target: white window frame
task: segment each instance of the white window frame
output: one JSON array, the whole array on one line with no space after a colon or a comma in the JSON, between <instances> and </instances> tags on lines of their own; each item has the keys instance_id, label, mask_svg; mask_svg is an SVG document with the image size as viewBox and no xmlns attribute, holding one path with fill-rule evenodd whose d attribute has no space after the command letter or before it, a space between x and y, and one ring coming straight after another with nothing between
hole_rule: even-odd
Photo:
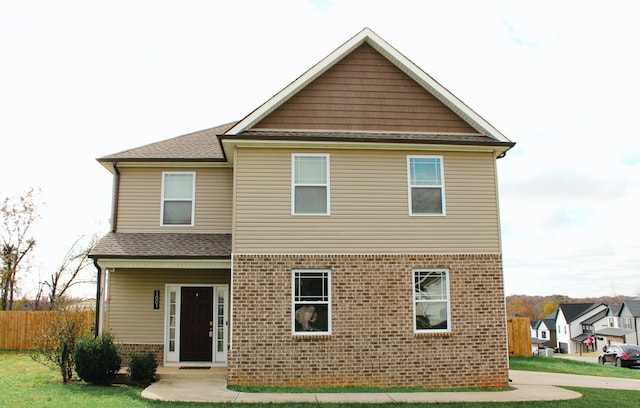
<instances>
[{"instance_id":1,"label":"white window frame","mask_svg":"<svg viewBox=\"0 0 640 408\"><path fill-rule=\"evenodd\" d=\"M451 332L451 309L450 286L450 271L446 268L418 268L413 270L412 277L412 282L413 316L412 314L414 333L447 333ZM417 299L416 284L416 278L417 274L422 272L430 272L443 273L446 278L445 286L446 294L446 299L420 300ZM446 301L446 311L447 327L444 329L418 329L416 324L417 310L417 303L437 303Z\"/></svg>"},{"instance_id":2,"label":"white window frame","mask_svg":"<svg viewBox=\"0 0 640 408\"><path fill-rule=\"evenodd\" d=\"M167 284L164 291L165 301L165 328L164 332L165 360L167 362L179 363L180 337L180 316L181 294L180 285L171 284ZM172 339L174 343L174 349L170 351L170 342ZM171 302L171 295L173 292L175 302ZM171 304L174 304L173 314L171 314ZM173 325L170 324L171 318L173 315ZM171 335L171 329L173 329L173 338Z\"/></svg>"},{"instance_id":3,"label":"white window frame","mask_svg":"<svg viewBox=\"0 0 640 408\"><path fill-rule=\"evenodd\" d=\"M323 153L293 153L291 157L291 215L300 216L327 216L331 215L330 172L330 155ZM295 194L297 186L319 186L326 187L326 212L322 213L296 213L295 208ZM296 163L296 157L324 157L326 160L326 183L296 183L295 177Z\"/></svg>"},{"instance_id":4,"label":"white window frame","mask_svg":"<svg viewBox=\"0 0 640 408\"><path fill-rule=\"evenodd\" d=\"M293 336L304 336L327 335L331 335L332 331L332 296L331 273L331 269L292 269L291 292L291 328ZM300 301L296 300L295 291L296 293L296 278L298 273L310 273L308 274L319 273L326 274L327 278L327 299L322 301ZM327 331L296 331L296 318L295 313L297 304L316 305L327 305Z\"/></svg>"},{"instance_id":5,"label":"white window frame","mask_svg":"<svg viewBox=\"0 0 640 408\"><path fill-rule=\"evenodd\" d=\"M632 329L632 319L629 317L623 317L622 328L625 329Z\"/></svg>"},{"instance_id":6,"label":"white window frame","mask_svg":"<svg viewBox=\"0 0 640 408\"><path fill-rule=\"evenodd\" d=\"M166 227L191 227L195 225L195 212L196 178L196 172L165 171L162 174L161 205L160 204L161 209L160 218L160 225ZM191 201L191 222L188 224L165 224L164 214L165 204L165 190L166 176L169 175L192 175L192 194L190 199L172 199L167 201Z\"/></svg>"},{"instance_id":7,"label":"white window frame","mask_svg":"<svg viewBox=\"0 0 640 408\"><path fill-rule=\"evenodd\" d=\"M408 210L410 216L446 216L445 182L444 175L443 156L433 155L407 155L407 173L408 195ZM438 159L440 170L440 185L414 185L411 176L411 159ZM422 187L427 188L440 188L441 192L441 204L442 210L440 213L414 212L412 206L412 188L418 188Z\"/></svg>"}]
</instances>

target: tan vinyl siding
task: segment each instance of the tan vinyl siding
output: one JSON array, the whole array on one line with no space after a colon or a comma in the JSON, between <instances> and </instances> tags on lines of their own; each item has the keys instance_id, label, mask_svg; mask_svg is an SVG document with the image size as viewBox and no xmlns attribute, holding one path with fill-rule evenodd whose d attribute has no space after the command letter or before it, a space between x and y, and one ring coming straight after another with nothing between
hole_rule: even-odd
<instances>
[{"instance_id":1,"label":"tan vinyl siding","mask_svg":"<svg viewBox=\"0 0 640 408\"><path fill-rule=\"evenodd\" d=\"M120 171L120 190L118 206L118 232L155 232L159 231L176 232L203 232L226 233L231 232L232 189L232 168L132 168L122 167ZM196 172L195 223L193 227L170 226L161 226L161 205L162 175L163 171L177 171Z\"/></svg>"},{"instance_id":2,"label":"tan vinyl siding","mask_svg":"<svg viewBox=\"0 0 640 408\"><path fill-rule=\"evenodd\" d=\"M165 284L230 284L230 272L226 270L137 270L119 269L110 273L109 278L109 297L106 309L108 317L106 327L115 335L118 342L125 343L164 343L164 322L166 295L165 290ZM160 309L153 309L153 298L154 290L160 290Z\"/></svg>"},{"instance_id":3,"label":"tan vinyl siding","mask_svg":"<svg viewBox=\"0 0 640 408\"><path fill-rule=\"evenodd\" d=\"M234 233L234 253L500 253L497 199L495 180L495 159L491 153L452 152L436 152L428 154L443 156L446 206L446 216L408 216L407 155L422 155L414 151L336 150L318 150L313 152L330 154L330 216L291 216L291 154L309 152L305 150L265 149L238 149L236 164L236 221Z\"/></svg>"},{"instance_id":4,"label":"tan vinyl siding","mask_svg":"<svg viewBox=\"0 0 640 408\"><path fill-rule=\"evenodd\" d=\"M478 133L447 107L376 51L371 46L364 44L335 65L260 122L254 128L271 129L303 129L425 132Z\"/></svg>"}]
</instances>

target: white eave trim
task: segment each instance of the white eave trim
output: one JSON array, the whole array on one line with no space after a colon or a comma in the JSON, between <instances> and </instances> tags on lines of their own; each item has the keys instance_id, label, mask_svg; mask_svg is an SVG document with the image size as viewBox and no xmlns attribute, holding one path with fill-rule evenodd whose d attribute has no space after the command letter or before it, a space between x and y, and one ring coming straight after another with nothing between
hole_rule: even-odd
<instances>
[{"instance_id":1,"label":"white eave trim","mask_svg":"<svg viewBox=\"0 0 640 408\"><path fill-rule=\"evenodd\" d=\"M160 160L148 161L120 161L116 160L110 161L99 161L99 163L112 173L114 173L114 163L117 163L118 168L165 168L208 168L231 167L231 165L226 161L185 161L175 162L170 159L164 161Z\"/></svg>"},{"instance_id":2,"label":"white eave trim","mask_svg":"<svg viewBox=\"0 0 640 408\"><path fill-rule=\"evenodd\" d=\"M510 140L445 88L369 28L365 28L310 69L226 132L225 134L234 135L251 128L307 85L359 46L366 42L383 55L391 62L460 116L479 132L502 142L510 142Z\"/></svg>"},{"instance_id":3,"label":"white eave trim","mask_svg":"<svg viewBox=\"0 0 640 408\"><path fill-rule=\"evenodd\" d=\"M264 148L313 149L338 149L361 150L410 151L417 151L440 152L446 151L467 152L494 152L496 157L510 149L509 146L476 145L472 144L440 144L418 143L400 143L366 142L314 141L293 141L271 140L260 140L227 138L221 141L226 151L233 151L236 147L251 148ZM234 154L228 155L229 163L233 164Z\"/></svg>"},{"instance_id":4,"label":"white eave trim","mask_svg":"<svg viewBox=\"0 0 640 408\"><path fill-rule=\"evenodd\" d=\"M231 269L231 259L210 260L168 259L138 259L116 258L99 258L97 262L101 268L106 269L125 268L148 269Z\"/></svg>"}]
</instances>

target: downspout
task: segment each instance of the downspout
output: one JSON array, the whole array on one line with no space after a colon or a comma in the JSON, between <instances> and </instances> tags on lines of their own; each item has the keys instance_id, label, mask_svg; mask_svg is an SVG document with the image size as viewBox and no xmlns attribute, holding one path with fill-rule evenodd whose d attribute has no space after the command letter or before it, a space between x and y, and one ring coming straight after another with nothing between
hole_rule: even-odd
<instances>
[{"instance_id":1,"label":"downspout","mask_svg":"<svg viewBox=\"0 0 640 408\"><path fill-rule=\"evenodd\" d=\"M117 228L118 207L119 197L120 175L117 162L113 162L114 174L115 172L114 178L114 182L113 191L114 189L113 198L112 208L111 227L111 232L116 232Z\"/></svg>"},{"instance_id":2,"label":"downspout","mask_svg":"<svg viewBox=\"0 0 640 408\"><path fill-rule=\"evenodd\" d=\"M100 317L101 309L100 305L101 301L101 288L102 270L98 263L97 258L93 258L93 263L97 270L97 282L96 286L97 286L96 296L95 319L94 334L96 338L99 334Z\"/></svg>"}]
</instances>

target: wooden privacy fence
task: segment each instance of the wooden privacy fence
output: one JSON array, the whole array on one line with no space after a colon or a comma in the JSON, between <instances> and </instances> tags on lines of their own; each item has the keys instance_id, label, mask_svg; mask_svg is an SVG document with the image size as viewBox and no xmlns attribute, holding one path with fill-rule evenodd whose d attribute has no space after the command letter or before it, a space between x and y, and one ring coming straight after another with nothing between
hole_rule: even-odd
<instances>
[{"instance_id":1,"label":"wooden privacy fence","mask_svg":"<svg viewBox=\"0 0 640 408\"><path fill-rule=\"evenodd\" d=\"M32 350L32 338L33 334L41 330L48 328L58 312L52 311L0 311L0 350ZM86 311L80 313L86 313L90 325L93 321L94 311Z\"/></svg>"},{"instance_id":2,"label":"wooden privacy fence","mask_svg":"<svg viewBox=\"0 0 640 408\"><path fill-rule=\"evenodd\" d=\"M532 356L531 333L530 322L529 318L515 317L508 317L507 320L508 344L509 357L524 356Z\"/></svg>"}]
</instances>

